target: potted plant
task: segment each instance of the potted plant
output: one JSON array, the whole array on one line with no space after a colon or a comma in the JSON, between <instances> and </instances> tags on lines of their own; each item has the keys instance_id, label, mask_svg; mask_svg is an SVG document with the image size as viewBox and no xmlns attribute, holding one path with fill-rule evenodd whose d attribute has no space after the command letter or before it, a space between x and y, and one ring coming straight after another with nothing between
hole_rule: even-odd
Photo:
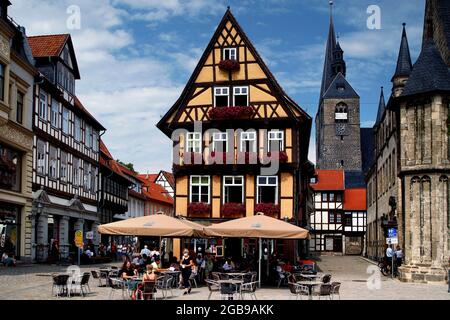
<instances>
[{"instance_id":1,"label":"potted plant","mask_svg":"<svg viewBox=\"0 0 450 320\"><path fill-rule=\"evenodd\" d=\"M255 214L259 212L261 212L268 216L274 217L278 217L280 213L280 206L276 204L272 203L260 203L256 205L254 210Z\"/></svg>"},{"instance_id":2,"label":"potted plant","mask_svg":"<svg viewBox=\"0 0 450 320\"><path fill-rule=\"evenodd\" d=\"M216 163L220 158L222 160L222 164L227 164L227 152L220 152L212 151L210 154L211 157L215 159Z\"/></svg>"},{"instance_id":3,"label":"potted plant","mask_svg":"<svg viewBox=\"0 0 450 320\"><path fill-rule=\"evenodd\" d=\"M208 113L210 119L213 120L237 119L249 118L253 115L254 111L253 107L249 106L230 106L226 107L216 107L211 109Z\"/></svg>"},{"instance_id":4,"label":"potted plant","mask_svg":"<svg viewBox=\"0 0 450 320\"><path fill-rule=\"evenodd\" d=\"M239 203L233 203L229 202L231 203L226 203L222 205L221 212L223 217L228 218L237 218L245 216L246 210L245 204Z\"/></svg>"},{"instance_id":5,"label":"potted plant","mask_svg":"<svg viewBox=\"0 0 450 320\"><path fill-rule=\"evenodd\" d=\"M240 69L240 65L238 61L233 59L226 59L219 62L219 67L220 69L225 71L229 71L234 72L232 71L237 71Z\"/></svg>"},{"instance_id":6,"label":"potted plant","mask_svg":"<svg viewBox=\"0 0 450 320\"><path fill-rule=\"evenodd\" d=\"M288 157L286 152L284 151L278 151L274 152L268 152L268 157L272 157L270 158L276 157L274 158L278 157L280 163L287 163L288 161Z\"/></svg>"},{"instance_id":7,"label":"potted plant","mask_svg":"<svg viewBox=\"0 0 450 320\"><path fill-rule=\"evenodd\" d=\"M202 155L201 153L193 152L185 152L183 158L184 163L187 164L193 165L196 164L202 164ZM188 163L186 162L191 161Z\"/></svg>"},{"instance_id":8,"label":"potted plant","mask_svg":"<svg viewBox=\"0 0 450 320\"><path fill-rule=\"evenodd\" d=\"M211 205L206 203L198 202L194 202L196 203L191 203L188 205L188 209L187 209L189 218L190 217L209 217L211 214Z\"/></svg>"},{"instance_id":9,"label":"potted plant","mask_svg":"<svg viewBox=\"0 0 450 320\"><path fill-rule=\"evenodd\" d=\"M258 161L257 154L256 152L250 152L246 151L248 152L240 152L238 156L238 164L257 164Z\"/></svg>"}]
</instances>

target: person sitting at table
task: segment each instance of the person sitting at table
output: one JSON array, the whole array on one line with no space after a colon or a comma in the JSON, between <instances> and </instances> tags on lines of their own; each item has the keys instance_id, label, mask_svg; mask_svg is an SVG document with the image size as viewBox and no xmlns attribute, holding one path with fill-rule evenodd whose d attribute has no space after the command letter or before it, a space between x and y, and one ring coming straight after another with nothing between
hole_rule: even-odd
<instances>
[{"instance_id":1,"label":"person sitting at table","mask_svg":"<svg viewBox=\"0 0 450 320\"><path fill-rule=\"evenodd\" d=\"M127 260L129 261L125 261L120 272L121 277L124 279L130 279L137 276L137 270L133 268L131 261Z\"/></svg>"},{"instance_id":2,"label":"person sitting at table","mask_svg":"<svg viewBox=\"0 0 450 320\"><path fill-rule=\"evenodd\" d=\"M289 260L287 258L285 261L285 264L283 265L282 266L283 271L291 273L293 269L293 266L291 265Z\"/></svg>"},{"instance_id":3,"label":"person sitting at table","mask_svg":"<svg viewBox=\"0 0 450 320\"><path fill-rule=\"evenodd\" d=\"M223 269L225 272L234 270L234 265L231 259L229 257L224 264L223 267Z\"/></svg>"},{"instance_id":4,"label":"person sitting at table","mask_svg":"<svg viewBox=\"0 0 450 320\"><path fill-rule=\"evenodd\" d=\"M140 266L141 264L141 256L139 255L137 256L135 256L132 261L132 264L135 266Z\"/></svg>"},{"instance_id":5,"label":"person sitting at table","mask_svg":"<svg viewBox=\"0 0 450 320\"><path fill-rule=\"evenodd\" d=\"M172 271L180 271L180 265L178 261L177 257L172 257L171 263L169 269Z\"/></svg>"}]
</instances>

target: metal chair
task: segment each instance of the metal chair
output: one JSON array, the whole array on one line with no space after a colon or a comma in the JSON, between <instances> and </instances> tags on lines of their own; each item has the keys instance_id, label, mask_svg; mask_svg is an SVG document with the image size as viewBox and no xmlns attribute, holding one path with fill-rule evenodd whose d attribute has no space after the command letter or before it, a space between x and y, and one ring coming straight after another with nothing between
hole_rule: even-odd
<instances>
[{"instance_id":1,"label":"metal chair","mask_svg":"<svg viewBox=\"0 0 450 320\"><path fill-rule=\"evenodd\" d=\"M102 283L102 278L101 274L97 271L96 270L92 270L91 273L93 278L97 280L99 283L99 287L107 286L106 285L106 283L107 277L103 277L104 280L105 278L105 284Z\"/></svg>"},{"instance_id":2,"label":"metal chair","mask_svg":"<svg viewBox=\"0 0 450 320\"><path fill-rule=\"evenodd\" d=\"M125 284L124 280L123 280L119 278L109 278L109 281L111 289L109 296L110 301L111 300L115 294L117 290L121 290L122 292L122 299L125 299L126 284Z\"/></svg>"},{"instance_id":3,"label":"metal chair","mask_svg":"<svg viewBox=\"0 0 450 320\"><path fill-rule=\"evenodd\" d=\"M340 296L340 289L341 283L339 282L332 282L331 285L332 289L331 290L331 295L333 300L334 298L334 296L337 295L339 296L339 300L341 299Z\"/></svg>"},{"instance_id":4,"label":"metal chair","mask_svg":"<svg viewBox=\"0 0 450 320\"><path fill-rule=\"evenodd\" d=\"M208 287L209 292L208 299L209 300L214 292L218 292L220 291L220 287L219 283L213 280L207 279L205 279L205 281Z\"/></svg>"},{"instance_id":5,"label":"metal chair","mask_svg":"<svg viewBox=\"0 0 450 320\"><path fill-rule=\"evenodd\" d=\"M220 275L220 273L218 272L212 272L212 277L214 281L218 281L221 280Z\"/></svg>"},{"instance_id":6,"label":"metal chair","mask_svg":"<svg viewBox=\"0 0 450 320\"><path fill-rule=\"evenodd\" d=\"M79 275L72 278L71 278L69 286L69 290L71 294L77 292L75 291L79 291L80 295L84 297L85 295L86 294L90 292L89 281L91 273L86 272L82 274L84 275Z\"/></svg>"},{"instance_id":7,"label":"metal chair","mask_svg":"<svg viewBox=\"0 0 450 320\"><path fill-rule=\"evenodd\" d=\"M241 286L240 290L241 294L241 299L243 299L246 294L250 295L250 296L253 301L253 297L257 301L256 292L259 283L260 282L256 281L257 275L256 273L250 273L243 276L244 283Z\"/></svg>"},{"instance_id":8,"label":"metal chair","mask_svg":"<svg viewBox=\"0 0 450 320\"><path fill-rule=\"evenodd\" d=\"M156 300L156 293L157 291L156 286L156 282L154 281L145 281L140 289L137 290L138 296L140 296L140 299L143 300L152 300L150 299Z\"/></svg>"},{"instance_id":9,"label":"metal chair","mask_svg":"<svg viewBox=\"0 0 450 320\"><path fill-rule=\"evenodd\" d=\"M196 278L197 275L192 272L189 278L189 281L192 287L192 282L195 286L195 288L198 288Z\"/></svg>"},{"instance_id":10,"label":"metal chair","mask_svg":"<svg viewBox=\"0 0 450 320\"><path fill-rule=\"evenodd\" d=\"M172 283L173 277L167 274L165 274L157 278L156 283L156 287L158 291L161 291L163 299L166 299L167 297L167 291L169 291L170 290L172 298L173 296Z\"/></svg>"},{"instance_id":11,"label":"metal chair","mask_svg":"<svg viewBox=\"0 0 450 320\"><path fill-rule=\"evenodd\" d=\"M70 297L70 292L68 288L68 281L70 276L66 274L62 274L64 275L54 275L52 276L53 280L52 289L52 297L54 294L54 289L56 289L56 297L59 297L63 295L68 295L66 296Z\"/></svg>"},{"instance_id":12,"label":"metal chair","mask_svg":"<svg viewBox=\"0 0 450 320\"><path fill-rule=\"evenodd\" d=\"M302 299L303 296L309 296L309 288L306 286L291 282L288 282L288 286L290 291L291 297L290 295L291 299L294 295L296 298L297 299Z\"/></svg>"},{"instance_id":13,"label":"metal chair","mask_svg":"<svg viewBox=\"0 0 450 320\"><path fill-rule=\"evenodd\" d=\"M332 285L328 283L325 283L320 285L318 290L313 291L313 295L316 296L320 297L318 298L320 299L323 297L329 297L327 298L331 300L332 298Z\"/></svg>"},{"instance_id":14,"label":"metal chair","mask_svg":"<svg viewBox=\"0 0 450 320\"><path fill-rule=\"evenodd\" d=\"M236 296L237 297L240 296L240 286L232 283L220 283L220 294L221 300L234 300Z\"/></svg>"}]
</instances>

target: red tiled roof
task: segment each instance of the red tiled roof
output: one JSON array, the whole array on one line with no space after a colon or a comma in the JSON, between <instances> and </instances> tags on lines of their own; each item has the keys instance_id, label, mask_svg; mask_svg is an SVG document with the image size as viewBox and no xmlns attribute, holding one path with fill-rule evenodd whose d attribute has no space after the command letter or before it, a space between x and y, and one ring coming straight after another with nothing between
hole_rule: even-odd
<instances>
[{"instance_id":1,"label":"red tiled roof","mask_svg":"<svg viewBox=\"0 0 450 320\"><path fill-rule=\"evenodd\" d=\"M63 48L70 34L57 34L55 35L50 35L32 36L28 37L28 41L32 51L33 57L41 57L58 56Z\"/></svg>"},{"instance_id":2,"label":"red tiled roof","mask_svg":"<svg viewBox=\"0 0 450 320\"><path fill-rule=\"evenodd\" d=\"M139 174L138 177L144 184L145 185L149 184L150 182L154 182L158 176L158 174Z\"/></svg>"},{"instance_id":3,"label":"red tiled roof","mask_svg":"<svg viewBox=\"0 0 450 320\"><path fill-rule=\"evenodd\" d=\"M105 130L105 129L94 117L83 105L81 101L80 101L78 97L75 97L75 107L78 109L93 121L100 129Z\"/></svg>"},{"instance_id":4,"label":"red tiled roof","mask_svg":"<svg viewBox=\"0 0 450 320\"><path fill-rule=\"evenodd\" d=\"M113 157L104 143L103 140L100 139L100 150L107 158L112 159L113 159Z\"/></svg>"},{"instance_id":5,"label":"red tiled roof","mask_svg":"<svg viewBox=\"0 0 450 320\"><path fill-rule=\"evenodd\" d=\"M143 188L143 192L149 199L165 203L171 205L175 204L173 199L161 185L151 182L151 183Z\"/></svg>"},{"instance_id":6,"label":"red tiled roof","mask_svg":"<svg viewBox=\"0 0 450 320\"><path fill-rule=\"evenodd\" d=\"M311 188L316 191L345 190L344 175L344 170L316 170L315 175L316 173L317 180L315 184L310 184Z\"/></svg>"},{"instance_id":7,"label":"red tiled roof","mask_svg":"<svg viewBox=\"0 0 450 320\"><path fill-rule=\"evenodd\" d=\"M347 211L348 210L360 210L365 211L367 210L366 199L366 189L346 189L344 195L344 200L343 209Z\"/></svg>"},{"instance_id":8,"label":"red tiled roof","mask_svg":"<svg viewBox=\"0 0 450 320\"><path fill-rule=\"evenodd\" d=\"M119 163L120 168L123 173L133 177L138 178L138 173L131 170L127 167L122 164Z\"/></svg>"}]
</instances>

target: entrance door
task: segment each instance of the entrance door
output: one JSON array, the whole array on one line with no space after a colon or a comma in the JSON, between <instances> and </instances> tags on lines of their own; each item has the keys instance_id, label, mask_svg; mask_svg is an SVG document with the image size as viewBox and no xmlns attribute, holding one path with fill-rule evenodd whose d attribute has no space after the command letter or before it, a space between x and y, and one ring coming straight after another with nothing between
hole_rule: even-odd
<instances>
[{"instance_id":1,"label":"entrance door","mask_svg":"<svg viewBox=\"0 0 450 320\"><path fill-rule=\"evenodd\" d=\"M340 253L342 253L342 236L335 236L333 240L333 252Z\"/></svg>"}]
</instances>

